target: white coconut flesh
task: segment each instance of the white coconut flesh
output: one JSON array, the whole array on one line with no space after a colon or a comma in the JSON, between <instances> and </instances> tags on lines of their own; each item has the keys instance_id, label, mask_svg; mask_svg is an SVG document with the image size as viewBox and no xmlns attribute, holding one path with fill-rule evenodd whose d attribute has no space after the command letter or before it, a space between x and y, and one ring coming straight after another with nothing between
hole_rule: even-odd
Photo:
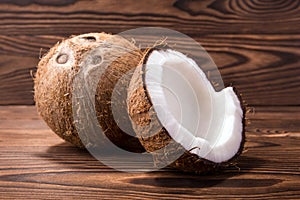
<instances>
[{"instance_id":1,"label":"white coconut flesh","mask_svg":"<svg viewBox=\"0 0 300 200\"><path fill-rule=\"evenodd\" d=\"M215 91L205 74L201 69L194 61L183 54L173 50L155 50L150 53L144 66L145 70L144 80L147 92L151 100L154 109L160 122L174 140L179 143L188 151L210 161L217 163L225 162L229 160L237 154L241 145L243 138L243 111L239 100L232 87L225 88L219 92Z\"/></svg>"}]
</instances>

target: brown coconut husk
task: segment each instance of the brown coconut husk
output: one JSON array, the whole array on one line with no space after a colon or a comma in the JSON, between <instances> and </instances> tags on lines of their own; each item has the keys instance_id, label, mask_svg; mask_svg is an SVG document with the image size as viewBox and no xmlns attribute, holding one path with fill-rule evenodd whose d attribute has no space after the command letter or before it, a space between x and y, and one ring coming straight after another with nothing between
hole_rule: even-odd
<instances>
[{"instance_id":1,"label":"brown coconut husk","mask_svg":"<svg viewBox=\"0 0 300 200\"><path fill-rule=\"evenodd\" d=\"M190 152L193 149L185 150L183 146L173 140L166 129L162 125L156 114L155 110L151 101L151 98L147 90L145 82L145 64L147 61L148 57L155 48L146 51L142 61L143 66L137 67L133 75L128 91L128 96L127 103L129 115L130 115L133 127L142 145L143 145L147 152L151 152L153 156L154 162L157 166L168 166L185 172L189 172L198 174L202 174L219 170L226 167L236 165L237 158L242 153L245 141L245 130L243 128L243 139L236 155L229 160L221 163L215 163L206 159L201 158L197 155ZM242 104L241 106L244 114L243 119L243 127L245 128L245 108ZM242 102L240 94L239 96L240 102ZM180 153L181 157L178 157L178 153ZM236 95L238 94L235 88Z\"/></svg>"},{"instance_id":2,"label":"brown coconut husk","mask_svg":"<svg viewBox=\"0 0 300 200\"><path fill-rule=\"evenodd\" d=\"M86 67L82 63L93 49L97 48L101 48L104 53L100 55L101 59L110 58L114 51L119 51L121 57L114 60L108 67L100 79L96 92L95 100L95 104L99 123L106 136L114 143L118 146L124 149L135 152L143 152L144 150L137 138L130 136L125 133L117 126L111 113L111 94L114 87L118 80L131 69L136 67L140 60L142 55L140 51L131 43L124 38L104 33L91 33L83 35L75 36L56 44L39 62L37 71L34 81L34 87L35 93L34 97L36 104L39 113L51 129L60 137L78 147L85 148L81 140L74 124L72 105L72 94L73 90L72 85L74 78L78 73L82 67ZM84 144L89 143L86 140ZM91 62L99 62L98 60ZM116 46L121 48L115 48ZM63 54L63 56L58 55Z\"/></svg>"}]
</instances>

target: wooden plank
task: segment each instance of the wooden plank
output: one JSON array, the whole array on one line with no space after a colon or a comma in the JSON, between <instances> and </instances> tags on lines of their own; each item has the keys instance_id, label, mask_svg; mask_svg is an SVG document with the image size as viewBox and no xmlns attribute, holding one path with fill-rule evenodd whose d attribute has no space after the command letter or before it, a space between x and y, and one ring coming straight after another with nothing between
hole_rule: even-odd
<instances>
[{"instance_id":1,"label":"wooden plank","mask_svg":"<svg viewBox=\"0 0 300 200\"><path fill-rule=\"evenodd\" d=\"M291 106L289 107L265 107L257 106L255 107L250 107L250 111L247 115L250 124L247 128L248 131L253 132L259 133L259 135L264 134L276 137L277 134L282 136L291 134L299 132L300 128L300 107Z\"/></svg>"},{"instance_id":2,"label":"wooden plank","mask_svg":"<svg viewBox=\"0 0 300 200\"><path fill-rule=\"evenodd\" d=\"M84 150L78 149L64 142L45 126L35 125L42 124L41 119L37 116L36 109L32 106L0 106L0 191L1 199L11 198L48 199L67 199L71 198L98 199L118 199L122 198L133 199L209 199L233 199L237 198L248 199L298 199L300 192L300 149L299 145L300 139L299 125L300 115L300 107L291 106L281 107L257 107L247 114L252 123L246 126L247 135L246 150L239 159L238 168L232 167L218 173L209 175L202 175L185 174L166 168L157 172L145 173L122 173L108 167L92 157ZM282 119L280 128L277 123L278 118ZM33 126L27 126L29 122ZM295 126L290 126L291 122Z\"/></svg>"},{"instance_id":3,"label":"wooden plank","mask_svg":"<svg viewBox=\"0 0 300 200\"><path fill-rule=\"evenodd\" d=\"M103 31L113 33L118 33L133 28L144 26L159 26L173 29L187 34L202 44L219 66L225 85L234 85L243 96L245 101L251 105L300 105L300 86L299 63L300 45L299 0L275 1L268 1L258 0L252 1L208 0L204 1L182 0L167 0L163 1L153 0L149 2L129 0L118 1L74 0L51 1L33 0L6 0L0 2L0 105L27 104L34 104L32 94L33 83L30 71L35 69L40 55L46 52L49 48L63 37L84 32L96 32Z\"/></svg>"},{"instance_id":4,"label":"wooden plank","mask_svg":"<svg viewBox=\"0 0 300 200\"><path fill-rule=\"evenodd\" d=\"M300 45L300 35L291 40L289 39L289 35L264 35L264 39L259 39L259 35L208 35L210 36L197 37L193 38L201 43L211 56L220 70L225 86L232 85L236 87L239 92L243 94L243 98L249 105L300 105L300 71L299 67L300 48L295 46L295 43ZM33 104L33 80L31 72L34 74L41 52L44 53L62 37L36 36L36 38L39 42L32 42L32 38L28 36L17 36L9 37L0 35L0 39L12 42L2 44L2 51L3 55L0 55L0 90L2 94L0 98L0 104L4 105L11 104Z\"/></svg>"},{"instance_id":5,"label":"wooden plank","mask_svg":"<svg viewBox=\"0 0 300 200\"><path fill-rule=\"evenodd\" d=\"M275 1L268 1L256 0L252 2L245 1L215 0L198 1L188 0L164 0L166 1L154 0L147 2L143 1L127 0L120 1L116 0L111 1L83 0L64 0L54 5L52 1L30 0L25 0L26 4L19 0L13 0L11 1L1 1L0 28L1 34L6 35L42 35L45 33L53 35L59 34L64 35L71 33L80 33L84 30L89 31L95 31L104 30L115 33L129 29L144 26L160 26L170 28L189 34L194 34L229 33L233 34L240 33L261 33L265 34L284 33L295 34L299 33L299 0Z\"/></svg>"}]
</instances>

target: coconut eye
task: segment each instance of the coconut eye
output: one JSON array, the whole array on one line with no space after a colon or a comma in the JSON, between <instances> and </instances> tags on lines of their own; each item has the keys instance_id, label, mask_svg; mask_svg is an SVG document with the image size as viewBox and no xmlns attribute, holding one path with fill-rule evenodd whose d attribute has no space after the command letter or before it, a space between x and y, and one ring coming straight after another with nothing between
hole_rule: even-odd
<instances>
[{"instance_id":1,"label":"coconut eye","mask_svg":"<svg viewBox=\"0 0 300 200\"><path fill-rule=\"evenodd\" d=\"M96 65L100 65L98 64L102 63L102 59L103 61L102 56L98 55L94 55L96 56L93 56L91 63L91 64Z\"/></svg>"},{"instance_id":2,"label":"coconut eye","mask_svg":"<svg viewBox=\"0 0 300 200\"><path fill-rule=\"evenodd\" d=\"M81 38L90 42L96 42L96 38L93 36L86 36L84 37Z\"/></svg>"},{"instance_id":3,"label":"coconut eye","mask_svg":"<svg viewBox=\"0 0 300 200\"><path fill-rule=\"evenodd\" d=\"M56 59L56 62L59 64L63 64L67 63L68 59L69 58L67 54L59 54Z\"/></svg>"}]
</instances>

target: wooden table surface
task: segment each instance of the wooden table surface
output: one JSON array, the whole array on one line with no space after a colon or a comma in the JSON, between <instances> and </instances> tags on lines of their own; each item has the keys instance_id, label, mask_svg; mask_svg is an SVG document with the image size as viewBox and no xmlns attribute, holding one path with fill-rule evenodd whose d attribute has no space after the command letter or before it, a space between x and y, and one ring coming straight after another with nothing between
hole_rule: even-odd
<instances>
[{"instance_id":1,"label":"wooden table surface","mask_svg":"<svg viewBox=\"0 0 300 200\"><path fill-rule=\"evenodd\" d=\"M300 199L300 41L300 0L153 0L149 1L135 0L0 0L0 199L117 199L191 199L195 198L230 199L236 198L247 199ZM121 173L105 166L84 151L73 147L56 136L37 115L34 107L32 74L36 71L39 56L64 37L89 32L106 32L115 34L129 29L152 26L173 29L188 35L200 43L208 52L216 63L223 78L225 86L232 85L236 87L252 111L246 115L252 122L246 126L246 152L240 157L238 168L231 167L217 174L201 176L180 173L167 168L157 172L145 173Z\"/></svg>"},{"instance_id":2,"label":"wooden table surface","mask_svg":"<svg viewBox=\"0 0 300 200\"><path fill-rule=\"evenodd\" d=\"M247 117L251 120L251 125L247 126L247 133L246 152L240 157L238 168L232 167L216 174L202 176L180 173L167 168L157 172L145 173L129 173L119 172L107 167L84 151L67 144L53 133L38 116L34 106L1 106L0 112L0 198L45 199L63 199L67 198L86 199L142 199L192 199L196 198L229 199L237 198L248 199L261 199L265 198L274 199L299 199L300 195L300 123L300 107L279 107L275 109L268 107L257 107L254 113L249 113Z\"/></svg>"}]
</instances>

